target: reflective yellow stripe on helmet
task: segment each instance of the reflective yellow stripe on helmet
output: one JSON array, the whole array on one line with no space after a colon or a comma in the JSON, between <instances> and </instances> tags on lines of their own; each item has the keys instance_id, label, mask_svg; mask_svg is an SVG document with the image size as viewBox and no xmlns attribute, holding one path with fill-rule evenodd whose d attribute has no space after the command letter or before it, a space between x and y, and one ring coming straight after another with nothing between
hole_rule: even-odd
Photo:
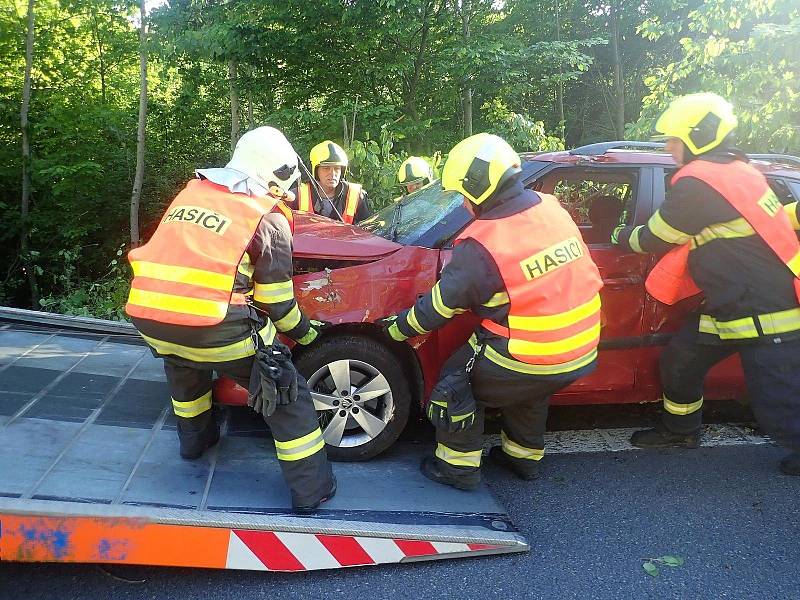
<instances>
[{"instance_id":1,"label":"reflective yellow stripe on helmet","mask_svg":"<svg viewBox=\"0 0 800 600\"><path fill-rule=\"evenodd\" d=\"M294 299L294 292L292 279L287 281L268 283L265 284L256 282L254 288L254 300L266 304L274 304L284 302Z\"/></svg>"},{"instance_id":2,"label":"reflective yellow stripe on helmet","mask_svg":"<svg viewBox=\"0 0 800 600\"><path fill-rule=\"evenodd\" d=\"M141 337L157 352L162 355L173 355L197 362L210 362L208 363L231 361L255 355L255 349L252 337L248 337L244 339L225 346L209 348L196 348L159 340L140 333ZM273 343L276 331L272 323L268 322L258 333L266 346Z\"/></svg>"},{"instance_id":3,"label":"reflective yellow stripe on helmet","mask_svg":"<svg viewBox=\"0 0 800 600\"><path fill-rule=\"evenodd\" d=\"M544 449L527 448L509 439L504 431L501 430L501 442L502 450L507 454L515 458L533 460L537 461L542 459L544 455Z\"/></svg>"},{"instance_id":4,"label":"reflective yellow stripe on helmet","mask_svg":"<svg viewBox=\"0 0 800 600\"><path fill-rule=\"evenodd\" d=\"M212 405L212 391L210 390L198 398L190 401L179 401L173 398L172 399L173 410L176 416L184 418L191 418L199 415L211 409Z\"/></svg>"},{"instance_id":5,"label":"reflective yellow stripe on helmet","mask_svg":"<svg viewBox=\"0 0 800 600\"><path fill-rule=\"evenodd\" d=\"M435 452L435 456L447 463L455 466L470 467L480 467L482 451L480 450L464 452L454 450L439 442Z\"/></svg>"},{"instance_id":6,"label":"reflective yellow stripe on helmet","mask_svg":"<svg viewBox=\"0 0 800 600\"><path fill-rule=\"evenodd\" d=\"M681 416L689 415L701 409L703 405L703 400L702 396L698 401L686 404L673 402L665 396L663 398L663 404L664 408L668 413Z\"/></svg>"},{"instance_id":7,"label":"reflective yellow stripe on helmet","mask_svg":"<svg viewBox=\"0 0 800 600\"><path fill-rule=\"evenodd\" d=\"M135 277L144 277L166 281L188 284L219 290L227 291L232 290L234 282L234 276L193 268L170 265L145 261L132 261L131 266Z\"/></svg>"},{"instance_id":8,"label":"reflective yellow stripe on helmet","mask_svg":"<svg viewBox=\"0 0 800 600\"><path fill-rule=\"evenodd\" d=\"M295 461L307 458L323 449L325 443L320 429L316 428L315 430L301 437L286 441L274 440L278 460L285 461Z\"/></svg>"}]
</instances>

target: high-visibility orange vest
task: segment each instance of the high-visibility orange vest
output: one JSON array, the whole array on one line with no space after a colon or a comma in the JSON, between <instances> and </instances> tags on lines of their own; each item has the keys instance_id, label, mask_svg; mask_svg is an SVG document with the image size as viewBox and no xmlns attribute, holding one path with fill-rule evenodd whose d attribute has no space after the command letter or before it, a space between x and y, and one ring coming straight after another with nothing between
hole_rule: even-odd
<instances>
[{"instance_id":1,"label":"high-visibility orange vest","mask_svg":"<svg viewBox=\"0 0 800 600\"><path fill-rule=\"evenodd\" d=\"M671 180L673 184L684 177L693 177L708 184L736 209L795 276L794 284L797 297L800 302L800 243L785 211L762 174L750 164L738 160L725 164L694 160L677 171ZM649 294L661 302L670 305L701 292L692 278L688 266L690 247L689 243L670 251L655 266L646 280L646 288Z\"/></svg>"},{"instance_id":2,"label":"high-visibility orange vest","mask_svg":"<svg viewBox=\"0 0 800 600\"><path fill-rule=\"evenodd\" d=\"M209 326L218 324L225 318L229 304L245 304L245 295L232 292L238 266L263 217L277 206L285 214L279 203L267 198L256 198L230 191L207 180L191 180L170 205L152 237L146 244L129 252L128 257L134 276L125 310L128 315L162 323L190 326Z\"/></svg>"},{"instance_id":3,"label":"high-visibility orange vest","mask_svg":"<svg viewBox=\"0 0 800 600\"><path fill-rule=\"evenodd\" d=\"M347 182L348 189L345 200L344 212L341 215L345 223L353 224L362 188L360 184ZM313 207L311 183L307 182L299 185L298 190L297 201L298 211L311 213L315 212Z\"/></svg>"},{"instance_id":4,"label":"high-visibility orange vest","mask_svg":"<svg viewBox=\"0 0 800 600\"><path fill-rule=\"evenodd\" d=\"M599 292L602 286L602 280L576 225L554 196L541 193L542 202L515 215L499 219L475 220L457 239L457 243L471 237L487 250L497 265L509 297L508 328L486 318L481 324L485 329L508 339L508 351L516 360L535 365L558 365L577 360L597 351L601 324L601 308Z\"/></svg>"}]
</instances>

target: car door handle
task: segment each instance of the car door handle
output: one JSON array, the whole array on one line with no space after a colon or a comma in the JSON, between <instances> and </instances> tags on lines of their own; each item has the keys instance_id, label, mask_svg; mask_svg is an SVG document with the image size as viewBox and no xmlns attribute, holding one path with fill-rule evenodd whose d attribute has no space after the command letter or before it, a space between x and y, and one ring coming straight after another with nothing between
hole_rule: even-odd
<instances>
[{"instance_id":1,"label":"car door handle","mask_svg":"<svg viewBox=\"0 0 800 600\"><path fill-rule=\"evenodd\" d=\"M611 277L603 280L604 286L609 289L615 290L642 284L643 280L641 276L629 276L627 277Z\"/></svg>"}]
</instances>

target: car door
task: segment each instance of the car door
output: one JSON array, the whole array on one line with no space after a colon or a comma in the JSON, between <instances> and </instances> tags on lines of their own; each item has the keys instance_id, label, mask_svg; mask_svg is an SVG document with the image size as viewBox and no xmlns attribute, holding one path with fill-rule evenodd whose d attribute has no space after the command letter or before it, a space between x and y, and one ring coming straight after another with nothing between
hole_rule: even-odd
<instances>
[{"instance_id":1,"label":"car door","mask_svg":"<svg viewBox=\"0 0 800 600\"><path fill-rule=\"evenodd\" d=\"M605 285L601 291L602 311L600 351L598 367L593 373L578 380L556 396L553 403L632 402L640 399L633 394L639 361L645 302L644 279L650 260L648 256L622 250L610 243L611 231L625 214L627 224L644 224L652 211L653 176L650 168L634 166L555 165L526 184L534 190L556 195L577 223Z\"/></svg>"}]
</instances>

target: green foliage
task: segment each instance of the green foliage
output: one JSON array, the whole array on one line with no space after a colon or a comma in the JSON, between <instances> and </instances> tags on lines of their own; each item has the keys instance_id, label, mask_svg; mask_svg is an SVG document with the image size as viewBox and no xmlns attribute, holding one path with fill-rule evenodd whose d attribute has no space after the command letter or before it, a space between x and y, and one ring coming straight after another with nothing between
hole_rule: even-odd
<instances>
[{"instance_id":1,"label":"green foliage","mask_svg":"<svg viewBox=\"0 0 800 600\"><path fill-rule=\"evenodd\" d=\"M130 270L124 260L123 255L124 248L120 247L109 264L106 272L98 278L91 280L78 277L78 263L81 254L80 249L61 250L57 253L58 261L52 265L52 271L46 272L42 269L39 274L51 282L50 289L58 290L58 293L51 293L40 299L40 310L78 316L87 316L115 320L126 320L123 308L126 301L130 280Z\"/></svg>"},{"instance_id":2,"label":"green foliage","mask_svg":"<svg viewBox=\"0 0 800 600\"><path fill-rule=\"evenodd\" d=\"M654 41L669 37L678 43L680 53L676 60L652 69L644 80L650 91L643 99L642 118L627 129L630 135L640 137L647 135L659 113L673 96L699 91L715 91L732 102L739 118L737 137L742 147L756 151L800 152L800 76L797 69L797 49L800 42L800 7L792 0L710 0L689 11L685 22L676 22L657 15L647 19L640 28L642 35Z\"/></svg>"},{"instance_id":3,"label":"green foliage","mask_svg":"<svg viewBox=\"0 0 800 600\"><path fill-rule=\"evenodd\" d=\"M283 0L279 3L238 0L169 0L150 15L148 118L145 178L140 210L142 235L146 240L164 209L197 168L224 165L230 152L231 114L229 63L236 62L241 129L266 124L282 129L303 158L313 145L326 138L341 141L351 155L350 179L364 184L375 207L385 206L401 193L395 179L400 163L409 155L425 156L438 173L447 151L464 136L464 87L472 92L472 130L499 133L519 151L551 150L612 137L619 104L615 85L612 29L618 29L622 105L630 136L645 137L656 115L673 95L702 90L716 91L732 99L740 115L742 143L751 150L800 152L800 84L796 64L800 33L800 11L795 0L617 0L613 3L530 0L452 2L448 0ZM32 141L32 191L29 258L39 277L45 309L119 316L128 276L117 253L128 241L129 205L134 173L139 85L137 4L115 0L36 0L36 29L30 120ZM20 120L27 0L9 0L0 11L0 217L0 245L13 250L0 255L0 303L29 306L26 277L19 254L21 175ZM557 92L563 92L565 123L561 122Z\"/></svg>"},{"instance_id":4,"label":"green foliage","mask_svg":"<svg viewBox=\"0 0 800 600\"><path fill-rule=\"evenodd\" d=\"M564 149L564 144L561 138L546 134L544 121L534 121L524 115L510 111L500 99L496 98L480 107L484 112L484 117L492 132L506 139L517 152L535 151L555 151Z\"/></svg>"},{"instance_id":5,"label":"green foliage","mask_svg":"<svg viewBox=\"0 0 800 600\"><path fill-rule=\"evenodd\" d=\"M659 575L660 571L657 565L673 568L683 566L685 562L683 558L676 556L667 555L655 558L646 559L642 566L643 570L652 577L655 577Z\"/></svg>"}]
</instances>

